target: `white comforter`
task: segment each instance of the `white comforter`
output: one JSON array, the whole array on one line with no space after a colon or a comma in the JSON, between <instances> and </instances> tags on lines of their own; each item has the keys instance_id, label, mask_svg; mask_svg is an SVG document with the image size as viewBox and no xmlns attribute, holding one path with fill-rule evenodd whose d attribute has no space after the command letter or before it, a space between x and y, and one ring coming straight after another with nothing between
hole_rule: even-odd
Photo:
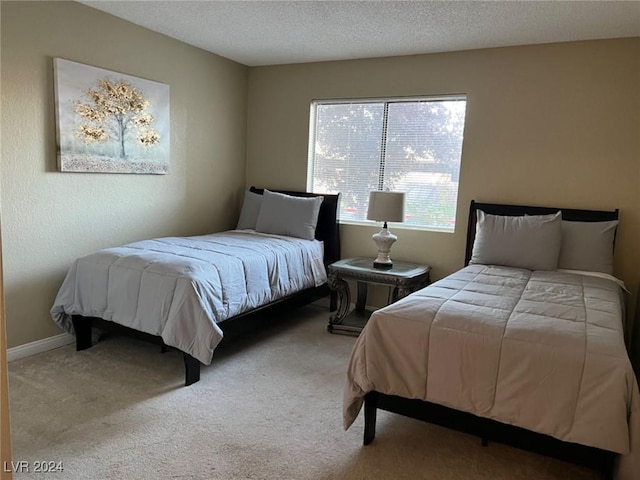
<instances>
[{"instance_id":1,"label":"white comforter","mask_svg":"<svg viewBox=\"0 0 640 480\"><path fill-rule=\"evenodd\" d=\"M103 318L162 338L165 343L188 353L206 365L211 362L213 351L224 335L217 323L303 289L321 285L327 281L323 261L323 246L321 242L281 236L261 234L248 230L235 230L215 234L191 237L173 237L141 241L115 248L110 248L76 260L70 268L51 309L53 320L67 332L73 332L71 314Z\"/></svg>"},{"instance_id":2,"label":"white comforter","mask_svg":"<svg viewBox=\"0 0 640 480\"><path fill-rule=\"evenodd\" d=\"M344 397L344 424L347 429L358 415L365 394L371 391L428 401L553 436L559 439L600 448L622 454L617 478L640 479L640 406L637 383L624 345L620 287L612 280L568 273L535 271L502 267L471 265L434 284L374 313L355 344L349 365Z\"/></svg>"}]
</instances>

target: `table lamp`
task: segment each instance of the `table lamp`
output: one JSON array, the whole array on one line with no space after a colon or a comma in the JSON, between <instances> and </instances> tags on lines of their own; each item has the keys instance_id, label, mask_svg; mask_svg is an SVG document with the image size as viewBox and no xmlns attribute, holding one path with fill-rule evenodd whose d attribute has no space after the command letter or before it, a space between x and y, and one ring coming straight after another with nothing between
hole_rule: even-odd
<instances>
[{"instance_id":1,"label":"table lamp","mask_svg":"<svg viewBox=\"0 0 640 480\"><path fill-rule=\"evenodd\" d=\"M377 191L371 191L369 197L369 203L367 215L367 219L385 222L382 230L372 236L378 251L377 257L373 263L373 268L384 269L392 269L393 263L390 258L390 252L392 244L397 240L397 236L388 231L387 222L400 222L404 221L405 213L405 194L401 192Z\"/></svg>"}]
</instances>

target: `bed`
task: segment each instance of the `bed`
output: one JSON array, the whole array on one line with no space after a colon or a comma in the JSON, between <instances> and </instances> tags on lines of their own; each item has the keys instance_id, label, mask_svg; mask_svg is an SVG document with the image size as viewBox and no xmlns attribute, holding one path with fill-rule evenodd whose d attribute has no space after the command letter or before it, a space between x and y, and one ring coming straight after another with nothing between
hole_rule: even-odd
<instances>
[{"instance_id":1,"label":"bed","mask_svg":"<svg viewBox=\"0 0 640 480\"><path fill-rule=\"evenodd\" d=\"M364 404L364 445L375 438L376 411L380 409L479 435L484 446L491 440L503 442L601 470L606 478L637 479L640 468L640 406L637 382L624 345L624 290L610 273L618 212L532 207L471 202L465 268L374 313L359 337L351 354L344 393L343 416L345 429L352 424ZM526 230L537 222L546 222L539 230ZM502 243L500 234L509 239Z\"/></svg>"},{"instance_id":2,"label":"bed","mask_svg":"<svg viewBox=\"0 0 640 480\"><path fill-rule=\"evenodd\" d=\"M340 257L339 226L337 220L338 195L319 195L305 192L273 191L252 187L245 194L237 229L207 235L157 238L106 249L75 260L62 283L51 310L52 319L64 330L76 335L76 350L83 350L92 346L92 328L119 330L159 343L163 350L174 348L182 351L185 365L185 386L199 381L201 364L210 365L216 347L228 331L248 330L258 311L277 305L300 305L300 300L311 301L329 294L325 267Z\"/></svg>"}]
</instances>

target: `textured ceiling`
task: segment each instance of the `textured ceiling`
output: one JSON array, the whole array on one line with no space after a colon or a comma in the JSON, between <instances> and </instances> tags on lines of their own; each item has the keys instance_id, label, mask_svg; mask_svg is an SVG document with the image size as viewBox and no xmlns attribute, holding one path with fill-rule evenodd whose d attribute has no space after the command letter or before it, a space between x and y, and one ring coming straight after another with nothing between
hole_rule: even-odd
<instances>
[{"instance_id":1,"label":"textured ceiling","mask_svg":"<svg viewBox=\"0 0 640 480\"><path fill-rule=\"evenodd\" d=\"M152 1L104 1L82 0L83 3L150 29L249 66L297 63L439 52L505 46L594 39L640 36L640 1L353 1Z\"/></svg>"}]
</instances>

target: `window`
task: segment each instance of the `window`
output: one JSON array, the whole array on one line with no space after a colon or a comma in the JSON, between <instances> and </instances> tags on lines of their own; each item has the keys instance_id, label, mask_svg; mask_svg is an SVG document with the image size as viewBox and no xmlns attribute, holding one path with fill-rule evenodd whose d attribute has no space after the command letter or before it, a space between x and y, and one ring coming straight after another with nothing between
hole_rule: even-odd
<instances>
[{"instance_id":1,"label":"window","mask_svg":"<svg viewBox=\"0 0 640 480\"><path fill-rule=\"evenodd\" d=\"M406 193L406 218L403 226L450 232L454 231L466 104L466 96L367 100L314 101L311 106L308 188L314 192L341 193L340 220L346 223L372 223L366 219L369 192L373 190L402 191Z\"/></svg>"}]
</instances>

